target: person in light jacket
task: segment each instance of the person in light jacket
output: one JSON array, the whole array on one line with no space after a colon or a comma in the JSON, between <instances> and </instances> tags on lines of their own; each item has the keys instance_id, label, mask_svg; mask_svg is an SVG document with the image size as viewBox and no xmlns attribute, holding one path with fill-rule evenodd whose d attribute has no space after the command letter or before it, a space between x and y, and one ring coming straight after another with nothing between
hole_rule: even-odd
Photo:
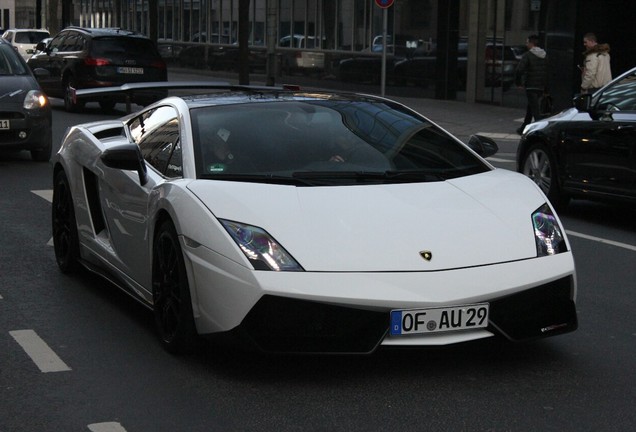
<instances>
[{"instance_id":1,"label":"person in light jacket","mask_svg":"<svg viewBox=\"0 0 636 432\"><path fill-rule=\"evenodd\" d=\"M547 91L548 81L548 73L547 52L538 46L539 38L537 35L530 35L527 39L526 44L528 51L524 53L517 67L515 76L516 86L525 88L527 99L527 105L526 114L522 126L517 129L517 134L522 134L526 125L542 118L540 111L540 97Z\"/></svg>"},{"instance_id":2,"label":"person in light jacket","mask_svg":"<svg viewBox=\"0 0 636 432\"><path fill-rule=\"evenodd\" d=\"M586 50L583 54L584 56L584 66L581 68L582 74L581 93L592 93L607 84L612 80L610 61L610 46L607 44L601 44L597 43L597 39L594 33L587 33L583 39L583 44Z\"/></svg>"}]
</instances>

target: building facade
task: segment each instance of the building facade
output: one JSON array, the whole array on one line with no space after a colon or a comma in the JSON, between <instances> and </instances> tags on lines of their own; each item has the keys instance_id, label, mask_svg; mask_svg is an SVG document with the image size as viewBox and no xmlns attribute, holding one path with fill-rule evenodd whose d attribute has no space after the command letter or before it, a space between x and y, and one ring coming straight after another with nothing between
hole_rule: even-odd
<instances>
[{"instance_id":1,"label":"building facade","mask_svg":"<svg viewBox=\"0 0 636 432\"><path fill-rule=\"evenodd\" d=\"M254 51L275 49L279 55L294 49L296 57L318 53L322 76L338 77L339 67L345 60L366 58L377 61L384 31L387 35L389 85L395 84L400 76L391 76L395 64L405 59L426 57L424 63L432 65L426 95L433 97L519 106L526 102L523 92L512 84L514 66L529 34L539 34L553 64L550 91L556 95L557 105L567 104L577 88L579 78L576 67L582 48L582 34L595 30L602 41L614 44L626 53L633 54L633 37L626 38L629 12L636 6L613 0L598 2L587 0L397 0L387 9L380 8L375 0L250 0L249 5L249 45ZM122 27L149 35L163 45L168 56L183 65L210 67L213 58L218 58L218 47L234 45L238 38L239 0L77 0L71 3L65 0L31 0L60 3L63 23L90 27ZM630 60L622 59L615 72L627 68ZM40 12L45 16L50 8L42 7ZM182 53L196 53L191 60ZM285 73L284 64L279 64L280 73ZM41 22L50 22L50 17L44 16ZM299 42L298 46L289 43L290 39Z\"/></svg>"}]
</instances>

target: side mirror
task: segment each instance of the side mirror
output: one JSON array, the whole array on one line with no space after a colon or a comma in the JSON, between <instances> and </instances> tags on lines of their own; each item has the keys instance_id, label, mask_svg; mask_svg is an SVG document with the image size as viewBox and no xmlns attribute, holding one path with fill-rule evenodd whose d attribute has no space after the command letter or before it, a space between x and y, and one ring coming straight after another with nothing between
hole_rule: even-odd
<instances>
[{"instance_id":1,"label":"side mirror","mask_svg":"<svg viewBox=\"0 0 636 432\"><path fill-rule=\"evenodd\" d=\"M589 112L591 108L591 104L592 96L591 94L577 94L573 99L573 105L578 111L583 112Z\"/></svg>"},{"instance_id":2,"label":"side mirror","mask_svg":"<svg viewBox=\"0 0 636 432\"><path fill-rule=\"evenodd\" d=\"M51 76L49 71L43 68L36 68L32 71L37 80L46 79L51 77L49 76Z\"/></svg>"},{"instance_id":3,"label":"side mirror","mask_svg":"<svg viewBox=\"0 0 636 432\"><path fill-rule=\"evenodd\" d=\"M44 51L47 47L47 43L45 42L40 42L36 44L35 51Z\"/></svg>"},{"instance_id":4,"label":"side mirror","mask_svg":"<svg viewBox=\"0 0 636 432\"><path fill-rule=\"evenodd\" d=\"M479 155L484 158L490 157L498 152L499 148L495 141L491 138L480 135L472 135L469 139L468 146Z\"/></svg>"},{"instance_id":5,"label":"side mirror","mask_svg":"<svg viewBox=\"0 0 636 432\"><path fill-rule=\"evenodd\" d=\"M143 186L147 183L147 168L139 147L135 143L130 143L106 149L101 155L101 159L105 166L115 169L126 170L134 170L138 172L140 184Z\"/></svg>"}]
</instances>

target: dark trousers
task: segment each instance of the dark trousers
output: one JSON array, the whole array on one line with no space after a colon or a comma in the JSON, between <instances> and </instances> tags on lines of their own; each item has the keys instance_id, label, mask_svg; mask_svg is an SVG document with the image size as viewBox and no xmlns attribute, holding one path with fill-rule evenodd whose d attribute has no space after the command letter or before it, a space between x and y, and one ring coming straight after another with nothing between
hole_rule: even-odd
<instances>
[{"instance_id":1,"label":"dark trousers","mask_svg":"<svg viewBox=\"0 0 636 432\"><path fill-rule=\"evenodd\" d=\"M540 99L543 94L543 90L527 89L526 91L527 101L527 105L526 114L523 123L524 126L533 122L533 118L535 122L536 121L540 120L542 117L540 110Z\"/></svg>"}]
</instances>

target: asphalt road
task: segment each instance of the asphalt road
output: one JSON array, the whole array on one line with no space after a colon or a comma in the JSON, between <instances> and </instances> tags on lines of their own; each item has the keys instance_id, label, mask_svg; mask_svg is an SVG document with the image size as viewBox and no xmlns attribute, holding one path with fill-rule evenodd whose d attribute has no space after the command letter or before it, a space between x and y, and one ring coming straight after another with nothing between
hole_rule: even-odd
<instances>
[{"instance_id":1,"label":"asphalt road","mask_svg":"<svg viewBox=\"0 0 636 432\"><path fill-rule=\"evenodd\" d=\"M189 356L175 357L163 351L155 337L151 313L106 282L87 273L71 278L58 272L51 245L50 213L51 165L32 162L27 153L0 155L0 230L2 269L0 276L0 432L41 431L145 432L180 431L417 431L624 431L636 428L636 373L633 362L636 357L636 295L634 291L636 247L636 210L576 201L561 216L570 236L578 270L580 327L576 332L533 343L511 345L494 340L436 349L381 351L369 356L268 356L226 352L208 344ZM56 101L54 143L58 143L66 126L105 117L94 107L81 114L67 114ZM495 163L504 168L511 168L505 157Z\"/></svg>"}]
</instances>

